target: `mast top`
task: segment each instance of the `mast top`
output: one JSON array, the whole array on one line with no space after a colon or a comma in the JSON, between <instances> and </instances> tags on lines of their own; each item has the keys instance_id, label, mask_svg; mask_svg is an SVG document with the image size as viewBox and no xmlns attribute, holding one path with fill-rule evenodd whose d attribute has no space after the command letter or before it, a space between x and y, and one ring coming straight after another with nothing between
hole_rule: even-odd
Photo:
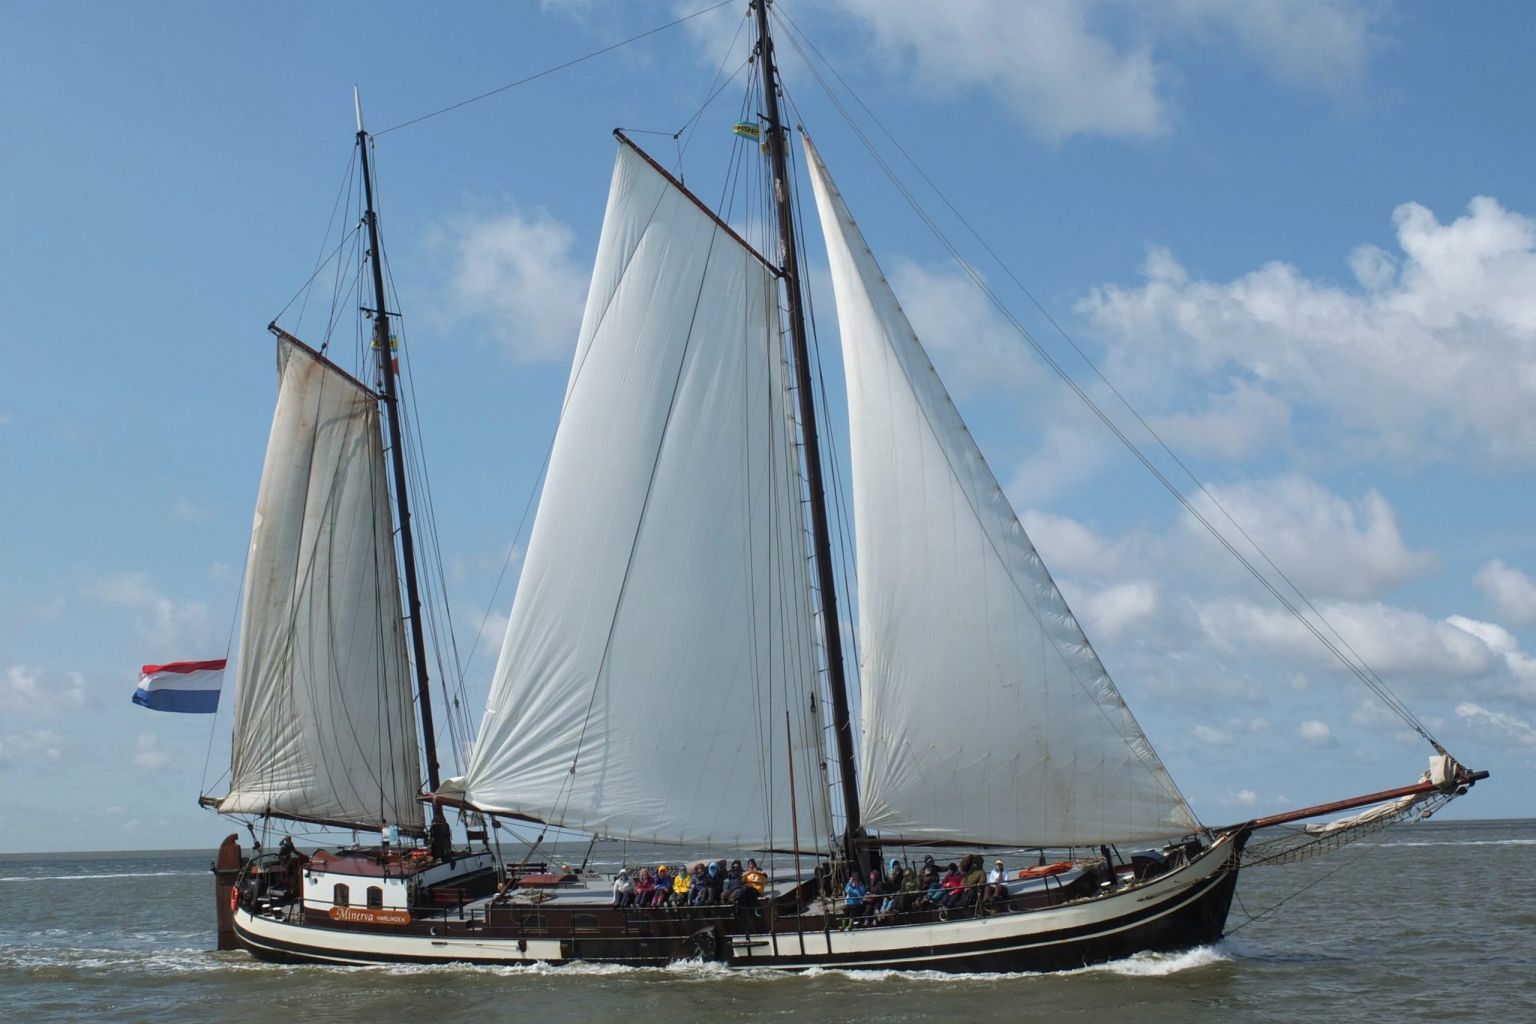
<instances>
[{"instance_id":1,"label":"mast top","mask_svg":"<svg viewBox=\"0 0 1536 1024\"><path fill-rule=\"evenodd\" d=\"M360 135L365 132L363 117L361 109L360 94L360 90L358 85L354 83L354 101L357 129Z\"/></svg>"}]
</instances>

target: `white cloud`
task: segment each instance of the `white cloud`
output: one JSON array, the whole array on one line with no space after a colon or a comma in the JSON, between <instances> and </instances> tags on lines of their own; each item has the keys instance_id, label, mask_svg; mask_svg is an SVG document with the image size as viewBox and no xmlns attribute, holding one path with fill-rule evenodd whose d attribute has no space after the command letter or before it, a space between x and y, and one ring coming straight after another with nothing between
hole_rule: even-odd
<instances>
[{"instance_id":1,"label":"white cloud","mask_svg":"<svg viewBox=\"0 0 1536 1024\"><path fill-rule=\"evenodd\" d=\"M1501 616L1518 626L1536 625L1536 581L1522 571L1507 565L1502 560L1492 560L1483 565L1476 575L1473 582L1492 602Z\"/></svg>"},{"instance_id":2,"label":"white cloud","mask_svg":"<svg viewBox=\"0 0 1536 1024\"><path fill-rule=\"evenodd\" d=\"M1054 425L1048 428L1034 455L1020 462L1004 487L1016 507L1026 507L1046 502L1092 477L1107 460L1109 450L1103 432L1084 430L1062 425Z\"/></svg>"},{"instance_id":3,"label":"white cloud","mask_svg":"<svg viewBox=\"0 0 1536 1024\"><path fill-rule=\"evenodd\" d=\"M200 522L207 521L210 517L208 510L187 496L178 496L172 505L171 511L174 517L181 520L192 522Z\"/></svg>"},{"instance_id":4,"label":"white cloud","mask_svg":"<svg viewBox=\"0 0 1536 1024\"><path fill-rule=\"evenodd\" d=\"M1275 77L1290 84L1337 93L1353 88L1363 75L1378 41L1375 25L1383 12L1383 3L1342 0L1247 0L1241 4L1222 0L1175 0L1155 7L1158 16L1167 17L1169 12L1182 19L1189 32L1209 35L1213 43L1222 44L1229 40Z\"/></svg>"},{"instance_id":5,"label":"white cloud","mask_svg":"<svg viewBox=\"0 0 1536 1024\"><path fill-rule=\"evenodd\" d=\"M1182 454L1212 455L1231 462L1286 443L1290 435L1290 410L1285 402L1260 386L1239 379L1232 381L1228 391L1211 396L1202 411L1178 412L1148 418L1151 426L1173 450Z\"/></svg>"},{"instance_id":6,"label":"white cloud","mask_svg":"<svg viewBox=\"0 0 1536 1024\"><path fill-rule=\"evenodd\" d=\"M1235 739L1231 733L1221 729L1197 723L1191 728L1194 735L1202 744L1217 749L1221 749L1230 747L1235 743Z\"/></svg>"},{"instance_id":7,"label":"white cloud","mask_svg":"<svg viewBox=\"0 0 1536 1024\"><path fill-rule=\"evenodd\" d=\"M1151 46L1146 41L1119 44L1094 30L1095 4L1087 2L1018 3L1013 0L956 0L940 5L922 0L839 0L839 7L863 20L870 40L890 64L913 76L927 89L951 94L974 90L991 93L1043 136L1057 140L1077 133L1146 138L1164 133L1171 122L1164 86L1167 71L1154 60Z\"/></svg>"},{"instance_id":8,"label":"white cloud","mask_svg":"<svg viewBox=\"0 0 1536 1024\"><path fill-rule=\"evenodd\" d=\"M0 708L15 712L28 712L46 714L77 711L86 705L85 679L77 672L45 675L38 669L24 665L9 666L0 682Z\"/></svg>"},{"instance_id":9,"label":"white cloud","mask_svg":"<svg viewBox=\"0 0 1536 1024\"><path fill-rule=\"evenodd\" d=\"M1136 572L1146 564L1146 547L1153 543L1149 538L1131 535L1112 540L1103 536L1088 526L1069 517L1027 508L1020 516L1022 525L1052 572L1084 573L1094 577L1123 576Z\"/></svg>"},{"instance_id":10,"label":"white cloud","mask_svg":"<svg viewBox=\"0 0 1536 1024\"><path fill-rule=\"evenodd\" d=\"M1195 495L1193 505L1241 551L1256 562L1262 561L1216 506L1222 507L1303 592L1313 597L1372 597L1431 568L1433 559L1407 549L1397 527L1395 512L1388 501L1374 490L1352 501L1331 492L1309 478L1293 475L1252 483L1208 487L1209 495ZM1213 544L1203 543L1200 549L1219 566L1218 572L1230 574L1241 571L1236 562ZM1185 522L1204 542L1205 530L1190 518Z\"/></svg>"},{"instance_id":11,"label":"white cloud","mask_svg":"<svg viewBox=\"0 0 1536 1024\"><path fill-rule=\"evenodd\" d=\"M30 730L23 732L0 735L0 769L8 768L19 762L34 762L38 760L58 761L68 748L64 738L58 734L47 730Z\"/></svg>"},{"instance_id":12,"label":"white cloud","mask_svg":"<svg viewBox=\"0 0 1536 1024\"><path fill-rule=\"evenodd\" d=\"M1329 745L1332 739L1330 728L1324 722L1317 720L1306 720L1298 727L1298 735L1306 745L1317 747Z\"/></svg>"},{"instance_id":13,"label":"white cloud","mask_svg":"<svg viewBox=\"0 0 1536 1024\"><path fill-rule=\"evenodd\" d=\"M890 276L895 294L900 296L903 309L946 382L962 392L997 387L1014 387L1038 380L1041 374L1023 339L1012 325L1006 321L970 278L957 272L928 269L903 259L895 264Z\"/></svg>"},{"instance_id":14,"label":"white cloud","mask_svg":"<svg viewBox=\"0 0 1536 1024\"><path fill-rule=\"evenodd\" d=\"M1256 805L1258 799L1257 795L1252 789L1241 789L1235 795L1234 799L1237 804L1247 807Z\"/></svg>"},{"instance_id":15,"label":"white cloud","mask_svg":"<svg viewBox=\"0 0 1536 1024\"><path fill-rule=\"evenodd\" d=\"M146 650L146 656L164 660L192 659L209 656L209 652L223 652L227 642L221 635L224 626L216 624L206 605L199 601L180 601L160 593L147 573L122 572L100 578L83 588L84 596L103 605L122 608L133 614L140 641Z\"/></svg>"},{"instance_id":16,"label":"white cloud","mask_svg":"<svg viewBox=\"0 0 1536 1024\"><path fill-rule=\"evenodd\" d=\"M1353 651L1400 692L1410 690L1429 695L1444 695L1453 682L1458 691L1536 702L1536 658L1520 650L1514 637L1501 627L1455 615L1437 621L1419 612L1374 602L1332 602L1317 606ZM1211 599L1198 605L1198 619L1208 639L1223 650L1259 653L1283 660L1298 659L1343 672L1338 662L1288 611L1241 600Z\"/></svg>"},{"instance_id":17,"label":"white cloud","mask_svg":"<svg viewBox=\"0 0 1536 1024\"><path fill-rule=\"evenodd\" d=\"M1418 203L1402 204L1393 214L1400 254L1356 250L1351 261L1360 284L1350 288L1308 278L1294 266L1276 261L1230 282L1194 281L1169 252L1152 251L1141 287L1102 286L1079 303L1078 309L1116 343L1110 359L1115 379L1162 378L1171 364L1237 376L1279 398L1324 413L1337 433L1335 448L1364 445L1410 461L1454 455L1464 446L1484 458L1522 463L1536 462L1536 419L1528 414L1536 393L1536 307L1528 299L1536 287L1536 222L1486 197L1476 197L1465 215L1445 225Z\"/></svg>"},{"instance_id":18,"label":"white cloud","mask_svg":"<svg viewBox=\"0 0 1536 1024\"><path fill-rule=\"evenodd\" d=\"M975 91L991 94L1042 136L1055 140L1079 134L1142 138L1164 134L1175 119L1170 86L1181 78L1171 60L1192 43L1246 56L1285 84L1339 94L1359 84L1377 42L1374 26L1380 5L1370 0L1267 0L1238 4L1212 0L1185 0L1148 6L1143 0L1056 0L1050 3L1019 3L1014 0L950 0L942 5L920 0L837 0L839 9L859 19L885 65L902 69L929 90L950 94Z\"/></svg>"},{"instance_id":19,"label":"white cloud","mask_svg":"<svg viewBox=\"0 0 1536 1024\"><path fill-rule=\"evenodd\" d=\"M450 319L472 318L480 323L516 359L523 362L558 362L568 359L577 339L587 289L589 266L573 257L575 234L568 226L539 209L527 215L516 209L489 219L461 219L432 238L433 247L446 251L450 267L449 288L452 304L446 313Z\"/></svg>"},{"instance_id":20,"label":"white cloud","mask_svg":"<svg viewBox=\"0 0 1536 1024\"><path fill-rule=\"evenodd\" d=\"M170 763L170 755L160 748L158 738L152 733L140 733L137 737L135 745L135 752L132 759L134 764L138 767L152 771L161 769Z\"/></svg>"},{"instance_id":21,"label":"white cloud","mask_svg":"<svg viewBox=\"0 0 1536 1024\"><path fill-rule=\"evenodd\" d=\"M1422 614L1375 602L1365 603L1335 602L1319 605L1320 610L1357 653L1380 673L1421 678L1441 678L1448 675L1465 679L1487 673L1494 664L1493 653L1482 640L1453 625L1432 620ZM1306 659L1324 666L1338 666L1332 655L1290 613L1276 605L1261 605L1239 600L1217 599L1199 606L1201 627L1213 641L1232 650L1256 647L1269 654Z\"/></svg>"},{"instance_id":22,"label":"white cloud","mask_svg":"<svg viewBox=\"0 0 1536 1024\"><path fill-rule=\"evenodd\" d=\"M1156 585L1147 581L1132 581L1112 585L1098 591L1075 596L1071 603L1091 636L1113 641L1137 624L1150 618L1158 609L1158 593Z\"/></svg>"},{"instance_id":23,"label":"white cloud","mask_svg":"<svg viewBox=\"0 0 1536 1024\"><path fill-rule=\"evenodd\" d=\"M1464 702L1457 706L1456 713L1465 722L1472 727L1508 738L1520 745L1536 747L1536 726L1507 713L1488 710L1474 703Z\"/></svg>"}]
</instances>

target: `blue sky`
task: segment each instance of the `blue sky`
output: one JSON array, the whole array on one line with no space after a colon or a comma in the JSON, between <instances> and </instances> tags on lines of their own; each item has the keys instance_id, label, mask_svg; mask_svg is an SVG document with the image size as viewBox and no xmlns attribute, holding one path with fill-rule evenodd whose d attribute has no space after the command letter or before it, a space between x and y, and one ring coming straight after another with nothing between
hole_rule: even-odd
<instances>
[{"instance_id":1,"label":"blue sky","mask_svg":"<svg viewBox=\"0 0 1536 1024\"><path fill-rule=\"evenodd\" d=\"M1528 780L1536 763L1536 503L1536 202L1519 99L1530 94L1534 11L1520 3L1454 7L1345 0L965 2L780 2L1040 302L1454 754L1495 776L1448 814L1536 817ZM128 703L140 663L219 656L228 645L274 389L266 328L312 271L352 148L351 85L360 84L370 128L378 131L615 42L705 6L547 0L541 5L11 4L0 54L7 103L0 146L1 327L0 332L0 851L209 846L225 832L194 800L227 762L227 738L201 717L154 715ZM1213 824L1413 780L1428 753L1230 565L960 277L780 40L789 91L991 463L1139 718L1203 820ZM495 590L554 423L603 206L616 126L672 132L698 110L745 11L745 3L378 140L385 242L403 306L452 604L465 650L491 608L466 687L479 699L512 589ZM741 80L703 114L680 168L703 196L718 194ZM1043 343L1112 406L1071 350L929 193L922 199ZM678 149L663 135L635 136L675 168Z\"/></svg>"}]
</instances>

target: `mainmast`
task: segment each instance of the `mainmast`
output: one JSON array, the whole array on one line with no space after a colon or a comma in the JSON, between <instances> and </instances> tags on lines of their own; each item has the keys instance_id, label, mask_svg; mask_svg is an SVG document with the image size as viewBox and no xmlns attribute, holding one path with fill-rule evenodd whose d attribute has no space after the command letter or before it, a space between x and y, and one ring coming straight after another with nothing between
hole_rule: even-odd
<instances>
[{"instance_id":1,"label":"mainmast","mask_svg":"<svg viewBox=\"0 0 1536 1024\"><path fill-rule=\"evenodd\" d=\"M360 106L356 96L358 136L366 209L364 219L368 230L372 279L375 299L373 345L378 357L384 387L382 400L387 418L407 607L419 709L430 793L440 789L440 773L435 739L422 616L408 494L403 437L399 416L397 382L390 334L382 260L369 157L369 137L364 129ZM432 849L440 857L451 852L451 835L440 805L434 803L430 837Z\"/></svg>"},{"instance_id":2,"label":"mainmast","mask_svg":"<svg viewBox=\"0 0 1536 1024\"><path fill-rule=\"evenodd\" d=\"M844 854L850 862L858 863L857 842L862 829L854 750L824 488L806 330L786 158L787 131L780 121L777 77L768 17L769 0L753 0L758 28L758 56L762 71L768 155L773 174L775 206L780 238L782 271L784 278L810 504L813 541L840 778L845 814Z\"/></svg>"}]
</instances>

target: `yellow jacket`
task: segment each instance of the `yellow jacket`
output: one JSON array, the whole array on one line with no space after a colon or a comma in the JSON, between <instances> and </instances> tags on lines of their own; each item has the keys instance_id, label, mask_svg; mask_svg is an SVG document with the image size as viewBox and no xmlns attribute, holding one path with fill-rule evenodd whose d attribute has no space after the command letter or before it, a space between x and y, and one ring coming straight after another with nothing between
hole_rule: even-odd
<instances>
[{"instance_id":1,"label":"yellow jacket","mask_svg":"<svg viewBox=\"0 0 1536 1024\"><path fill-rule=\"evenodd\" d=\"M691 882L691 876L688 872L679 871L673 882L673 892L678 895L685 894L689 891Z\"/></svg>"}]
</instances>

